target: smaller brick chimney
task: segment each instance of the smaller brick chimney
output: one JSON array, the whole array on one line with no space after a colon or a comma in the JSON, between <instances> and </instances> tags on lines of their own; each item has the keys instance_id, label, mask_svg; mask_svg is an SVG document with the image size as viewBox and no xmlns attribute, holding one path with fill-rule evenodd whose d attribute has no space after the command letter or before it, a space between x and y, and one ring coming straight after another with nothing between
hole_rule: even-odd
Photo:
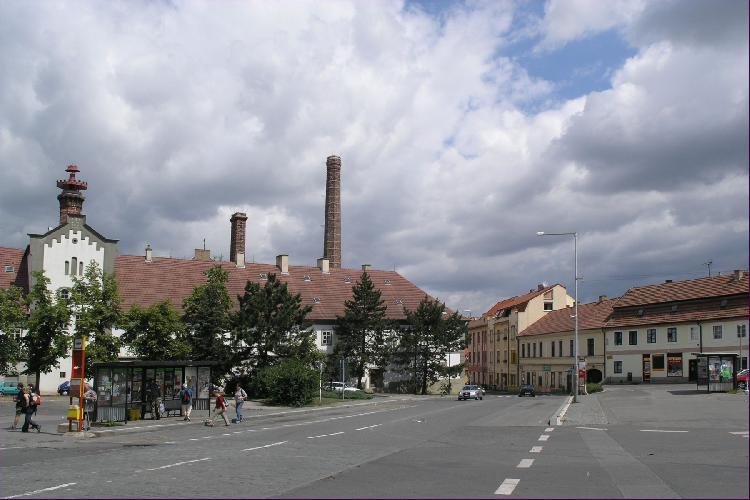
<instances>
[{"instance_id":1,"label":"smaller brick chimney","mask_svg":"<svg viewBox=\"0 0 750 500\"><path fill-rule=\"evenodd\" d=\"M598 302L602 302L608 300L608 296L606 295L599 295L599 297Z\"/></svg>"},{"instance_id":2,"label":"smaller brick chimney","mask_svg":"<svg viewBox=\"0 0 750 500\"><path fill-rule=\"evenodd\" d=\"M738 282L742 280L744 275L744 271L739 269L733 271L733 280L736 282Z\"/></svg>"},{"instance_id":3,"label":"smaller brick chimney","mask_svg":"<svg viewBox=\"0 0 750 500\"><path fill-rule=\"evenodd\" d=\"M288 263L288 255L282 254L276 256L276 265L282 274L289 274Z\"/></svg>"},{"instance_id":4,"label":"smaller brick chimney","mask_svg":"<svg viewBox=\"0 0 750 500\"><path fill-rule=\"evenodd\" d=\"M236 264L238 268L245 268L246 223L247 217L246 213L237 212L230 217L231 227L230 256L230 261Z\"/></svg>"},{"instance_id":5,"label":"smaller brick chimney","mask_svg":"<svg viewBox=\"0 0 750 500\"><path fill-rule=\"evenodd\" d=\"M145 250L145 262L149 263L152 262L152 249L149 243L147 246Z\"/></svg>"},{"instance_id":6,"label":"smaller brick chimney","mask_svg":"<svg viewBox=\"0 0 750 500\"><path fill-rule=\"evenodd\" d=\"M363 264L361 267L362 271L370 271L372 266L369 264Z\"/></svg>"},{"instance_id":7,"label":"smaller brick chimney","mask_svg":"<svg viewBox=\"0 0 750 500\"><path fill-rule=\"evenodd\" d=\"M210 249L195 249L194 257L193 260L204 261L210 261L211 259Z\"/></svg>"},{"instance_id":8,"label":"smaller brick chimney","mask_svg":"<svg viewBox=\"0 0 750 500\"><path fill-rule=\"evenodd\" d=\"M321 258L317 259L317 266L321 271L324 274L329 274L330 272L330 263L329 259L325 258Z\"/></svg>"}]
</instances>

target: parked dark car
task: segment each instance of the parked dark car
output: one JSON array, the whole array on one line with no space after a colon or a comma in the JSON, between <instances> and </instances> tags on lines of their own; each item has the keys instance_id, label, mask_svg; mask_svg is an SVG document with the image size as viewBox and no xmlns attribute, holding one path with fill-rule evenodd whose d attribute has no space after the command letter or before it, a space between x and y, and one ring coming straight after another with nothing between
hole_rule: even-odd
<instances>
[{"instance_id":1,"label":"parked dark car","mask_svg":"<svg viewBox=\"0 0 750 500\"><path fill-rule=\"evenodd\" d=\"M65 381L59 385L57 391L59 395L68 395L70 390L70 381Z\"/></svg>"},{"instance_id":2,"label":"parked dark car","mask_svg":"<svg viewBox=\"0 0 750 500\"><path fill-rule=\"evenodd\" d=\"M528 395L528 396L535 397L535 391L533 386L529 384L521 385L518 396L520 397Z\"/></svg>"}]
</instances>

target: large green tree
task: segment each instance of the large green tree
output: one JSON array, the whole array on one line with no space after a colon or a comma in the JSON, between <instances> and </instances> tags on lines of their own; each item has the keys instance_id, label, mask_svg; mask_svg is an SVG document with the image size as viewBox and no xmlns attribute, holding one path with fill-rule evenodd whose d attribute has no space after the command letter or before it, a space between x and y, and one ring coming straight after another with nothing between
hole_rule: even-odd
<instances>
[{"instance_id":1,"label":"large green tree","mask_svg":"<svg viewBox=\"0 0 750 500\"><path fill-rule=\"evenodd\" d=\"M290 294L286 283L278 279L276 275L271 273L262 287L257 283L247 281L243 295L238 297L239 309L233 319L236 347L236 361L251 360L251 366L245 369L258 369L269 366L282 359L294 358L312 367L322 357L315 346L314 335L306 318L313 308L309 305L303 306L300 294Z\"/></svg>"},{"instance_id":2,"label":"large green tree","mask_svg":"<svg viewBox=\"0 0 750 500\"><path fill-rule=\"evenodd\" d=\"M352 289L353 293L352 299L345 302L344 315L337 318L335 329L338 341L336 348L337 354L343 355L353 363L354 372L357 377L357 387L362 390L362 382L367 366L383 367L387 360L387 352L384 331L386 327L386 307L381 297L381 291L375 287L366 270Z\"/></svg>"},{"instance_id":3,"label":"large green tree","mask_svg":"<svg viewBox=\"0 0 750 500\"><path fill-rule=\"evenodd\" d=\"M68 329L70 314L69 307L66 300L58 293L57 297L53 297L49 289L50 280L45 275L43 271L37 271L32 274L34 283L28 297L30 312L27 325L28 331L22 340L27 356L26 368L23 374L36 374L36 387L39 387L40 374L50 372L58 366L59 359L67 355L71 339Z\"/></svg>"},{"instance_id":4,"label":"large green tree","mask_svg":"<svg viewBox=\"0 0 750 500\"><path fill-rule=\"evenodd\" d=\"M456 312L449 314L446 310L445 304L425 296L415 311L406 310L406 324L402 327L401 336L395 359L412 378L414 390L426 395L428 386L438 380L440 376L446 374L446 364L447 355L452 352L461 351L465 346L465 341L467 330L466 324Z\"/></svg>"},{"instance_id":5,"label":"large green tree","mask_svg":"<svg viewBox=\"0 0 750 500\"><path fill-rule=\"evenodd\" d=\"M166 360L185 359L190 356L190 345L184 325L178 313L168 299L144 309L137 305L133 306L123 318L122 325L124 332L121 338L122 342L129 347L135 356L145 360Z\"/></svg>"},{"instance_id":6,"label":"large green tree","mask_svg":"<svg viewBox=\"0 0 750 500\"><path fill-rule=\"evenodd\" d=\"M95 261L91 261L84 271L84 275L79 277L73 277L73 285L70 292L70 302L75 319L75 328L76 336L85 336L89 339L86 351L87 365L93 362L117 360L119 354L121 343L119 338L113 333L113 329L118 327L122 316L120 307L121 301L115 276L103 272L101 268Z\"/></svg>"},{"instance_id":7,"label":"large green tree","mask_svg":"<svg viewBox=\"0 0 750 500\"><path fill-rule=\"evenodd\" d=\"M27 308L26 301L21 288L14 286L4 289L0 289L0 374L5 375L16 373L16 365L22 358L21 343L18 339L16 333L25 328L27 320Z\"/></svg>"},{"instance_id":8,"label":"large green tree","mask_svg":"<svg viewBox=\"0 0 750 500\"><path fill-rule=\"evenodd\" d=\"M226 372L231 366L231 352L228 335L230 328L230 316L231 300L226 285L229 273L220 266L215 265L204 273L207 279L206 284L195 287L191 295L184 300L183 307L183 321L188 331L188 338L193 358L199 360L213 360L222 362L221 368Z\"/></svg>"}]
</instances>

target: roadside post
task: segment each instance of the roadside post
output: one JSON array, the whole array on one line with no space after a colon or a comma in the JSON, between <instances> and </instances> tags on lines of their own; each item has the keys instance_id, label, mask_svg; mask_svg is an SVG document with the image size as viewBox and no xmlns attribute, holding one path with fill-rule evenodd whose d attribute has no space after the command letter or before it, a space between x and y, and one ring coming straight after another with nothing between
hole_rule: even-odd
<instances>
[{"instance_id":1,"label":"roadside post","mask_svg":"<svg viewBox=\"0 0 750 500\"><path fill-rule=\"evenodd\" d=\"M85 355L87 338L83 336L74 339L72 358L71 381L69 391L69 406L67 415L68 423L68 432L72 431L73 422L76 421L77 427L77 432L83 431L83 402L85 370ZM78 406L73 404L73 398L78 398Z\"/></svg>"}]
</instances>

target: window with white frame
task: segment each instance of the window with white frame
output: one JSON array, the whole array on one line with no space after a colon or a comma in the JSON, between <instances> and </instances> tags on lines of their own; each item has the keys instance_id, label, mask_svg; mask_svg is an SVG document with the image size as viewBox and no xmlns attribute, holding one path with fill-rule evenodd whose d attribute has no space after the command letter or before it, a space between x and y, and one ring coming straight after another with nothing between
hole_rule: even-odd
<instances>
[{"instance_id":1,"label":"window with white frame","mask_svg":"<svg viewBox=\"0 0 750 500\"><path fill-rule=\"evenodd\" d=\"M638 332L636 331L629 331L629 345L637 345L638 343Z\"/></svg>"},{"instance_id":2,"label":"window with white frame","mask_svg":"<svg viewBox=\"0 0 750 500\"><path fill-rule=\"evenodd\" d=\"M677 341L677 328L675 327L669 327L671 328L667 328L667 341L671 343L676 343Z\"/></svg>"},{"instance_id":3,"label":"window with white frame","mask_svg":"<svg viewBox=\"0 0 750 500\"><path fill-rule=\"evenodd\" d=\"M544 311L552 311L553 309L553 292L554 291L550 290L546 292L545 292L543 297L544 305L543 303Z\"/></svg>"},{"instance_id":4,"label":"window with white frame","mask_svg":"<svg viewBox=\"0 0 750 500\"><path fill-rule=\"evenodd\" d=\"M614 345L619 346L623 345L623 332L619 331L615 332L614 333Z\"/></svg>"},{"instance_id":5,"label":"window with white frame","mask_svg":"<svg viewBox=\"0 0 750 500\"><path fill-rule=\"evenodd\" d=\"M690 340L693 341L699 341L699 331L698 327L692 326L690 328Z\"/></svg>"},{"instance_id":6,"label":"window with white frame","mask_svg":"<svg viewBox=\"0 0 750 500\"><path fill-rule=\"evenodd\" d=\"M656 329L652 328L651 329L647 329L647 343L656 343Z\"/></svg>"},{"instance_id":7,"label":"window with white frame","mask_svg":"<svg viewBox=\"0 0 750 500\"><path fill-rule=\"evenodd\" d=\"M737 327L737 337L740 338L745 338L746 336L746 325L744 324L738 324Z\"/></svg>"},{"instance_id":8,"label":"window with white frame","mask_svg":"<svg viewBox=\"0 0 750 500\"><path fill-rule=\"evenodd\" d=\"M722 325L714 325L713 328L713 338L716 339L722 339L723 335L723 332Z\"/></svg>"},{"instance_id":9,"label":"window with white frame","mask_svg":"<svg viewBox=\"0 0 750 500\"><path fill-rule=\"evenodd\" d=\"M614 361L614 373L622 374L623 363L622 361Z\"/></svg>"},{"instance_id":10,"label":"window with white frame","mask_svg":"<svg viewBox=\"0 0 750 500\"><path fill-rule=\"evenodd\" d=\"M322 331L321 334L321 345L324 346L328 346L332 345L332 331Z\"/></svg>"}]
</instances>

